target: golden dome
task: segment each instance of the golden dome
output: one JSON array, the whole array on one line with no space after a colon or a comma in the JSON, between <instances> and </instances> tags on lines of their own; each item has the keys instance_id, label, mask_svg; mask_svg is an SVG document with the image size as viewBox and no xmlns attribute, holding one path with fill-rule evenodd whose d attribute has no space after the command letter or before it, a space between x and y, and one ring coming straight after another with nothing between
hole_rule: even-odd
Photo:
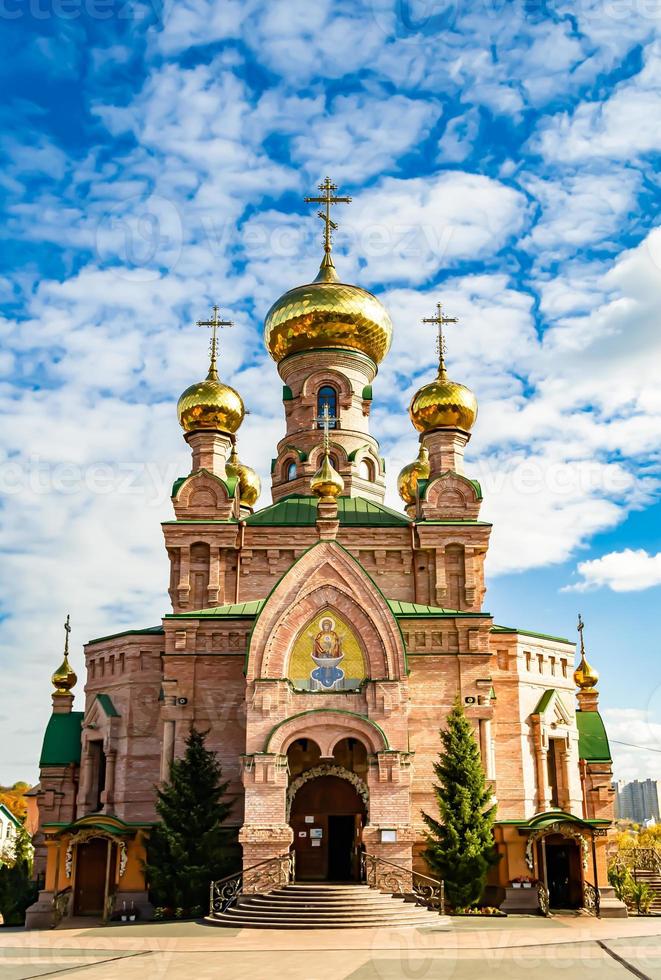
<instances>
[{"instance_id":1,"label":"golden dome","mask_svg":"<svg viewBox=\"0 0 661 980\"><path fill-rule=\"evenodd\" d=\"M417 486L419 481L428 479L430 474L429 452L426 447L421 446L417 459L403 468L398 477L397 485L400 496L407 505L414 504L417 498Z\"/></svg>"},{"instance_id":2,"label":"golden dome","mask_svg":"<svg viewBox=\"0 0 661 980\"><path fill-rule=\"evenodd\" d=\"M238 455L234 447L226 466L226 471L228 475L238 479L239 497L241 503L248 507L252 508L260 495L261 491L261 481L255 470L248 466L240 462Z\"/></svg>"},{"instance_id":3,"label":"golden dome","mask_svg":"<svg viewBox=\"0 0 661 980\"><path fill-rule=\"evenodd\" d=\"M393 328L388 312L375 296L360 287L340 282L330 257L326 256L314 282L291 289L278 299L267 313L265 321L265 344L273 359L278 362L291 354L323 348L353 349L362 352L378 364L390 348Z\"/></svg>"},{"instance_id":4,"label":"golden dome","mask_svg":"<svg viewBox=\"0 0 661 980\"><path fill-rule=\"evenodd\" d=\"M585 691L594 689L599 679L599 674L597 670L591 666L583 653L578 666L573 675L576 686Z\"/></svg>"},{"instance_id":5,"label":"golden dome","mask_svg":"<svg viewBox=\"0 0 661 980\"><path fill-rule=\"evenodd\" d=\"M420 433L442 428L458 428L469 432L476 421L478 411L477 400L473 392L467 387L459 383L449 380L443 367L436 379L423 387L414 395L409 408L409 413L414 426Z\"/></svg>"},{"instance_id":6,"label":"golden dome","mask_svg":"<svg viewBox=\"0 0 661 980\"><path fill-rule=\"evenodd\" d=\"M327 451L323 457L322 465L312 478L310 486L313 494L319 497L327 497L336 498L344 491L344 481L342 477L334 468L331 463Z\"/></svg>"},{"instance_id":7,"label":"golden dome","mask_svg":"<svg viewBox=\"0 0 661 980\"><path fill-rule=\"evenodd\" d=\"M51 677L51 681L56 690L54 694L61 695L67 695L77 682L77 676L70 664L66 652L64 658L61 664Z\"/></svg>"},{"instance_id":8,"label":"golden dome","mask_svg":"<svg viewBox=\"0 0 661 980\"><path fill-rule=\"evenodd\" d=\"M233 388L220 382L215 367L211 367L205 380L194 384L187 388L180 397L177 406L177 411L180 423L186 432L202 429L210 429L230 433L235 433L243 421L245 410L241 397Z\"/></svg>"}]
</instances>

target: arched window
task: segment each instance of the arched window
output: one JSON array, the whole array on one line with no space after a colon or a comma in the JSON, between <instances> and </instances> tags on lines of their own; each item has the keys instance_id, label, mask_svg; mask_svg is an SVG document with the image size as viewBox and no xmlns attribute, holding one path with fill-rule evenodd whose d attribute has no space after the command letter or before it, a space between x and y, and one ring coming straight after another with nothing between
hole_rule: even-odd
<instances>
[{"instance_id":1,"label":"arched window","mask_svg":"<svg viewBox=\"0 0 661 980\"><path fill-rule=\"evenodd\" d=\"M295 461L290 461L286 466L286 477L287 481L291 481L297 478L297 465Z\"/></svg>"},{"instance_id":2,"label":"arched window","mask_svg":"<svg viewBox=\"0 0 661 980\"><path fill-rule=\"evenodd\" d=\"M331 454L329 456L329 460L331 465L336 471L339 470L339 462L336 456Z\"/></svg>"},{"instance_id":3,"label":"arched window","mask_svg":"<svg viewBox=\"0 0 661 980\"><path fill-rule=\"evenodd\" d=\"M358 463L358 474L361 479L372 482L374 480L373 469L371 462L368 459L364 458Z\"/></svg>"},{"instance_id":4,"label":"arched window","mask_svg":"<svg viewBox=\"0 0 661 980\"><path fill-rule=\"evenodd\" d=\"M323 424L322 420L324 415L325 408L327 408L330 418L330 428L337 428L337 392L331 385L325 385L319 388L317 399L317 417L320 421L317 422L318 428L322 428Z\"/></svg>"}]
</instances>

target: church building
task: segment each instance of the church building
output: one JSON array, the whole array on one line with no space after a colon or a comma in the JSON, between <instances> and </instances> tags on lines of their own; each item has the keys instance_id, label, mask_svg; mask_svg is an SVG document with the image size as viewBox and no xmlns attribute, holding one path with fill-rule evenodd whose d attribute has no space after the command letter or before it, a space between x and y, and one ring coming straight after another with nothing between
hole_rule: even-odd
<instances>
[{"instance_id":1,"label":"church building","mask_svg":"<svg viewBox=\"0 0 661 980\"><path fill-rule=\"evenodd\" d=\"M155 813L155 790L180 754L191 725L208 733L207 746L216 751L236 802L231 816L245 868L295 852L297 881L354 881L360 878L361 854L425 873L422 811L435 813L432 767L440 748L439 732L457 696L470 719L497 805L495 837L501 859L490 873L489 903L515 906L515 878L538 879L552 907L607 907L606 843L614 811L609 743L598 709L597 674L586 660L581 626L581 662L574 666L575 644L566 639L497 623L486 609L484 565L492 526L480 518L482 491L464 456L478 411L475 393L449 376L442 333L446 318L440 306L430 320L440 332L438 373L415 394L410 405L412 461L398 476L401 511L384 505L386 464L369 423L373 398L388 398L378 387L378 366L389 351L393 327L387 310L370 291L342 281L332 259L330 207L341 201L327 177L317 201L325 226L323 261L314 281L291 289L275 301L265 317L264 341L282 379L283 433L272 458L270 502L260 500L260 480L241 455L240 428L245 414L242 396L218 375L217 329L225 324L214 307L209 373L180 396L177 415L192 456L189 470L172 487L173 517L163 523L171 608L159 624L93 639L85 645L85 689L73 710L76 677L68 658L68 631L63 663L53 676L53 706L41 752L36 866L43 878L39 901L28 911L28 926L44 927L72 915L106 916L132 904L143 915L151 914L142 862Z\"/></svg>"}]
</instances>

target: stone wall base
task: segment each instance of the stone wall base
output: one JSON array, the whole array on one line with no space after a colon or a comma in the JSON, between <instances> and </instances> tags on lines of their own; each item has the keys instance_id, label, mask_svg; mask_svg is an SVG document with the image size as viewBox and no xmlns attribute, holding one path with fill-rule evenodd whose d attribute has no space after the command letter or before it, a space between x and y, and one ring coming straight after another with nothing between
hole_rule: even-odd
<instances>
[{"instance_id":1,"label":"stone wall base","mask_svg":"<svg viewBox=\"0 0 661 980\"><path fill-rule=\"evenodd\" d=\"M614 888L610 887L599 887L600 901L600 915L602 918L627 917L628 913L627 907L623 902L616 898Z\"/></svg>"},{"instance_id":2,"label":"stone wall base","mask_svg":"<svg viewBox=\"0 0 661 980\"><path fill-rule=\"evenodd\" d=\"M533 887L529 888L515 888L509 885L505 890L506 892L505 899L500 906L500 910L509 914L535 914L540 912L539 905L539 897L537 888Z\"/></svg>"},{"instance_id":3,"label":"stone wall base","mask_svg":"<svg viewBox=\"0 0 661 980\"><path fill-rule=\"evenodd\" d=\"M25 928L29 930L46 929L50 929L55 926L53 902L54 893L51 891L40 891L37 901L26 910Z\"/></svg>"}]
</instances>

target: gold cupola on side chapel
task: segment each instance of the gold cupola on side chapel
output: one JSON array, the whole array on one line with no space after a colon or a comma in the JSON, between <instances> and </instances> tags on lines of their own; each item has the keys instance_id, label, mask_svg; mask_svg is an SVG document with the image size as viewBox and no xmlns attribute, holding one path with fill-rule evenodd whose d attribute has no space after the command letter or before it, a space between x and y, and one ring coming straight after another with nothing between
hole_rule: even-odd
<instances>
[{"instance_id":1,"label":"gold cupola on side chapel","mask_svg":"<svg viewBox=\"0 0 661 980\"><path fill-rule=\"evenodd\" d=\"M392 325L388 312L378 298L362 287L340 280L332 256L332 232L338 227L331 217L331 207L352 202L350 197L337 194L337 186L327 177L319 186L320 195L305 198L306 203L322 205L317 213L323 222L323 259L314 281L292 288L277 299L265 316L264 341L282 379L286 430L272 465L272 492L274 501L290 496L319 496L319 489L340 488L337 495L360 496L382 503L385 492L385 469L377 441L368 430L373 384L380 363L392 344ZM320 432L326 423L329 430L322 443ZM323 422L325 408L330 418Z\"/></svg>"},{"instance_id":2,"label":"gold cupola on side chapel","mask_svg":"<svg viewBox=\"0 0 661 980\"><path fill-rule=\"evenodd\" d=\"M206 378L188 387L179 398L177 408L179 421L184 431L184 437L192 448L192 473L205 469L224 480L228 478L235 481L239 502L249 508L253 507L261 491L261 485L257 473L239 460L236 445L236 434L245 416L245 408L241 396L234 388L220 380L217 367L218 343L218 329L234 326L232 320L221 320L218 306L213 306L211 319L197 321L198 326L211 328L210 363Z\"/></svg>"},{"instance_id":3,"label":"gold cupola on side chapel","mask_svg":"<svg viewBox=\"0 0 661 980\"><path fill-rule=\"evenodd\" d=\"M598 707L598 693L596 688L599 678L599 673L587 660L583 635L585 625L581 615L579 613L577 630L580 638L580 661L573 675L575 683L578 689L577 695L580 711L596 711Z\"/></svg>"},{"instance_id":4,"label":"gold cupola on side chapel","mask_svg":"<svg viewBox=\"0 0 661 980\"><path fill-rule=\"evenodd\" d=\"M51 682L55 689L52 695L53 713L58 714L71 713L74 697L71 692L77 682L77 676L69 661L69 635L71 631L70 617L68 614L64 625L65 639L62 664L52 673Z\"/></svg>"},{"instance_id":5,"label":"gold cupola on side chapel","mask_svg":"<svg viewBox=\"0 0 661 980\"><path fill-rule=\"evenodd\" d=\"M478 411L477 398L470 388L449 378L446 365L446 345L443 329L446 324L458 322L457 318L445 316L439 302L436 315L422 320L423 323L434 323L438 329L438 370L436 378L423 386L414 394L409 407L409 415L416 430L420 433L420 451L417 459L403 468L398 477L398 490L405 503L410 506L415 504L419 494L418 483L432 479L444 472L450 471L464 476L464 450L477 417Z\"/></svg>"}]
</instances>

